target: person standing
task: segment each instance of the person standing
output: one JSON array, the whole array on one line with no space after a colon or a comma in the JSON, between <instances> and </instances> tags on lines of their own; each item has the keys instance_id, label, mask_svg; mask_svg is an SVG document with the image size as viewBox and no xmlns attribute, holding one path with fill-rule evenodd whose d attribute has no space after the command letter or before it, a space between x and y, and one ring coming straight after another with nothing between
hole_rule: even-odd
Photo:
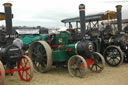
<instances>
[{"instance_id":1,"label":"person standing","mask_svg":"<svg viewBox=\"0 0 128 85\"><path fill-rule=\"evenodd\" d=\"M0 46L4 46L6 43L6 36L5 38L6 34L6 33L4 25L2 25L2 27L0 31Z\"/></svg>"},{"instance_id":2,"label":"person standing","mask_svg":"<svg viewBox=\"0 0 128 85\"><path fill-rule=\"evenodd\" d=\"M23 44L22 40L19 39L18 36L14 38L16 39L13 40L13 45L15 45L19 47L21 50L23 46Z\"/></svg>"}]
</instances>

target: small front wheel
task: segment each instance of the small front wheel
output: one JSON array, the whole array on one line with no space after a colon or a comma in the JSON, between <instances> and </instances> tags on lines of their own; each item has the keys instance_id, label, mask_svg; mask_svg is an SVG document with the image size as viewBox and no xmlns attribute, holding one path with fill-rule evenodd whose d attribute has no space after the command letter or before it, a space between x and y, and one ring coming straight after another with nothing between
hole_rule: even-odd
<instances>
[{"instance_id":1,"label":"small front wheel","mask_svg":"<svg viewBox=\"0 0 128 85\"><path fill-rule=\"evenodd\" d=\"M92 55L92 62L94 62L94 64L91 64L89 67L90 70L94 72L101 72L104 68L105 61L103 57L100 53L96 52L95 51Z\"/></svg>"},{"instance_id":2,"label":"small front wheel","mask_svg":"<svg viewBox=\"0 0 128 85\"><path fill-rule=\"evenodd\" d=\"M23 55L25 56L21 57L19 61L18 60L17 68L21 70L19 71L18 72L18 73L20 77L21 80L26 81L30 81L32 79L33 75L33 65L31 59L27 56Z\"/></svg>"},{"instance_id":3,"label":"small front wheel","mask_svg":"<svg viewBox=\"0 0 128 85\"><path fill-rule=\"evenodd\" d=\"M69 72L72 76L79 77L83 77L85 74L87 67L86 61L85 60L82 56L78 55L75 55L71 57L68 61L68 68Z\"/></svg>"}]
</instances>

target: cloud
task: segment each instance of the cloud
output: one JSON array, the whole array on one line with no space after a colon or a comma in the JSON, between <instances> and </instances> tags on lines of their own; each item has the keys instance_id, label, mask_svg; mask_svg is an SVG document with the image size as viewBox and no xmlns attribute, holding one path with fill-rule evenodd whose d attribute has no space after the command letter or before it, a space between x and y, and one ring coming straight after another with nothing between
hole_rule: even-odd
<instances>
[{"instance_id":1,"label":"cloud","mask_svg":"<svg viewBox=\"0 0 128 85\"><path fill-rule=\"evenodd\" d=\"M59 21L43 20L34 20L33 18L32 22L30 19L30 21L26 20L21 21L23 20L17 20L13 21L13 25L18 26L32 26L36 27L37 26L41 26L50 28L55 27L59 27L60 25L63 26L63 25L64 24Z\"/></svg>"},{"instance_id":2,"label":"cloud","mask_svg":"<svg viewBox=\"0 0 128 85\"><path fill-rule=\"evenodd\" d=\"M128 1L128 0L104 0L105 3L120 3L118 4L127 3Z\"/></svg>"},{"instance_id":3,"label":"cloud","mask_svg":"<svg viewBox=\"0 0 128 85\"><path fill-rule=\"evenodd\" d=\"M69 18L79 16L79 12L78 7L81 3L85 4L86 8L86 14L93 14L106 11L107 10L116 10L115 7L118 4L122 4L123 6L123 18L128 18L127 14L127 2L124 3L125 0L11 0L10 3L11 1L13 5L12 7L12 11L14 15L13 24L14 25L19 26L17 25L35 26L39 26L37 25L49 27L55 26L55 27L59 26L63 26L63 22L62 24L60 21L65 18ZM8 0L0 0L0 10L3 11L4 11L4 7L1 5L5 2L8 2Z\"/></svg>"}]
</instances>

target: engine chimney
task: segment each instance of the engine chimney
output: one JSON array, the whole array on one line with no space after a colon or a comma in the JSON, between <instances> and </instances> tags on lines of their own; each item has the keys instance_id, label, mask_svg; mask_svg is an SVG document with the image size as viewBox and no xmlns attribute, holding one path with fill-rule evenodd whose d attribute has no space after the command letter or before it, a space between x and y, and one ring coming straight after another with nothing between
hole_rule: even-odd
<instances>
[{"instance_id":1,"label":"engine chimney","mask_svg":"<svg viewBox=\"0 0 128 85\"><path fill-rule=\"evenodd\" d=\"M6 29L7 35L12 35L12 17L11 8L12 4L10 3L4 3L3 6L4 4L5 14L6 25Z\"/></svg>"},{"instance_id":2,"label":"engine chimney","mask_svg":"<svg viewBox=\"0 0 128 85\"><path fill-rule=\"evenodd\" d=\"M121 11L122 5L118 5L116 6L117 12L117 19L118 31L121 32L122 30L122 21L121 23L122 19L122 15Z\"/></svg>"},{"instance_id":3,"label":"engine chimney","mask_svg":"<svg viewBox=\"0 0 128 85\"><path fill-rule=\"evenodd\" d=\"M85 5L84 4L80 4L79 7L80 19L80 24L81 28L80 26L81 30L81 31L83 39L85 39L86 30L84 29L86 28L85 21Z\"/></svg>"}]
</instances>

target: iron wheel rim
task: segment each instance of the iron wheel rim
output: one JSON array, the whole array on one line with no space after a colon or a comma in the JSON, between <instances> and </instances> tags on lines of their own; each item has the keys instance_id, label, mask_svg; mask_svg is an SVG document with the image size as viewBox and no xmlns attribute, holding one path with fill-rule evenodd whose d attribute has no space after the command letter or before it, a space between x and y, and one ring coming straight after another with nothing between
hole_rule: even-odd
<instances>
[{"instance_id":1,"label":"iron wheel rim","mask_svg":"<svg viewBox=\"0 0 128 85\"><path fill-rule=\"evenodd\" d=\"M32 56L31 59L32 59L35 68L38 72L43 72L44 71L43 68L45 68L47 63L47 55L46 54L45 48L40 43L38 43L34 45L34 49L32 50ZM36 51L35 53L34 50ZM40 47L38 48L38 46ZM36 52L37 52L37 53Z\"/></svg>"},{"instance_id":2,"label":"iron wheel rim","mask_svg":"<svg viewBox=\"0 0 128 85\"><path fill-rule=\"evenodd\" d=\"M74 56L73 56L69 59L68 64L68 69L70 74L74 77L78 77L82 78L85 74L87 67L85 60L83 57L76 55Z\"/></svg>"},{"instance_id":3,"label":"iron wheel rim","mask_svg":"<svg viewBox=\"0 0 128 85\"><path fill-rule=\"evenodd\" d=\"M19 60L17 64L17 68L20 69L24 69L19 71L18 72L19 76L21 80L26 81L30 81L32 79L33 75L33 65L31 59L27 56L22 56Z\"/></svg>"},{"instance_id":4,"label":"iron wheel rim","mask_svg":"<svg viewBox=\"0 0 128 85\"><path fill-rule=\"evenodd\" d=\"M96 52L95 51L92 55L92 62L94 62L94 64L91 64L89 67L90 70L94 72L100 72L104 69L105 61L103 57L100 53Z\"/></svg>"},{"instance_id":5,"label":"iron wheel rim","mask_svg":"<svg viewBox=\"0 0 128 85\"><path fill-rule=\"evenodd\" d=\"M104 57L107 64L111 66L116 66L120 65L123 61L123 55L121 49L116 46L111 46L107 48L106 49L104 53Z\"/></svg>"},{"instance_id":6,"label":"iron wheel rim","mask_svg":"<svg viewBox=\"0 0 128 85\"><path fill-rule=\"evenodd\" d=\"M4 84L5 74L5 70L3 65L1 61L0 62L0 85L3 85Z\"/></svg>"},{"instance_id":7,"label":"iron wheel rim","mask_svg":"<svg viewBox=\"0 0 128 85\"><path fill-rule=\"evenodd\" d=\"M52 50L48 44L46 43L48 42L42 41L36 41L32 43L29 48L29 53L28 53L33 62L34 67L37 72L39 72L43 73L49 71L52 65ZM38 45L36 46L40 48L37 50L36 49L37 52L39 55L36 54L36 56L34 60L33 56L33 52L32 51L37 48L34 46ZM35 62L35 60L36 58L37 62ZM40 49L40 51L38 51L39 49Z\"/></svg>"}]
</instances>

